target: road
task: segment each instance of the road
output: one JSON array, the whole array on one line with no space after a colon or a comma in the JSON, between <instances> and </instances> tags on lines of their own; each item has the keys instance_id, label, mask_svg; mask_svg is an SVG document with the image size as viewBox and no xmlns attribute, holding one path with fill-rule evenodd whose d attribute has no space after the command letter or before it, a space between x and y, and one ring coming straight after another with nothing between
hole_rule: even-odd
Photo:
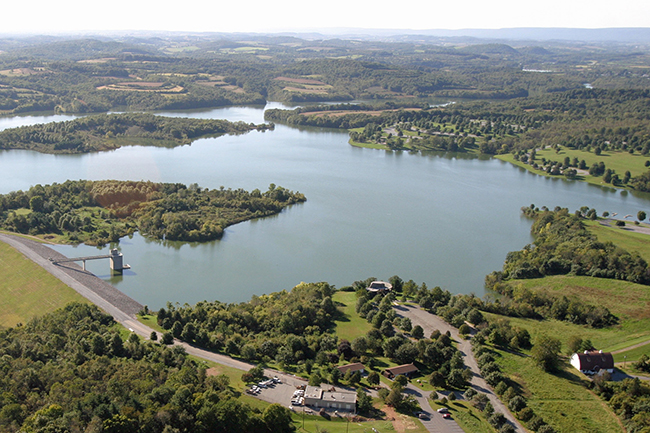
<instances>
[{"instance_id":1,"label":"road","mask_svg":"<svg viewBox=\"0 0 650 433\"><path fill-rule=\"evenodd\" d=\"M10 245L109 314L118 322L131 331L147 339L155 330L137 321L136 314L144 307L104 281L72 262L54 264L50 259L65 259L63 255L38 242L22 237L0 234L0 240ZM414 325L419 324L429 335L435 328L445 332L449 329L455 339L461 342L461 349L466 357L466 364L477 371L475 360L473 368L467 361L473 360L468 342L458 338L457 331L435 316L414 307L397 306L398 315L411 318ZM431 409L427 395L409 383L406 392L414 396L424 411L430 415L430 420L421 420L423 424L430 432L443 433L459 433L463 431L454 420L444 419ZM204 350L176 339L173 344L181 346L191 355L223 365L244 371L250 370L254 365L219 354ZM269 377L277 376L286 384L296 386L306 383L303 379L266 368L265 375ZM491 393L486 385L476 385L472 385L481 392ZM497 400L493 404L495 408L509 415L507 411L499 408L503 405Z\"/></svg>"},{"instance_id":2,"label":"road","mask_svg":"<svg viewBox=\"0 0 650 433\"><path fill-rule=\"evenodd\" d=\"M462 355L466 366L472 371L473 376L471 380L471 385L476 391L484 393L487 395L495 410L504 414L507 419L517 432L525 433L526 431L516 418L512 415L508 409L494 393L482 377L479 370L476 360L471 350L470 341L460 337L457 329L446 322L438 316L429 313L417 307L405 305L398 305L394 306L397 316L408 317L414 326L419 325L423 328L425 336L431 335L434 330L438 330L443 333L450 332L452 338L458 342L458 348Z\"/></svg>"}]
</instances>

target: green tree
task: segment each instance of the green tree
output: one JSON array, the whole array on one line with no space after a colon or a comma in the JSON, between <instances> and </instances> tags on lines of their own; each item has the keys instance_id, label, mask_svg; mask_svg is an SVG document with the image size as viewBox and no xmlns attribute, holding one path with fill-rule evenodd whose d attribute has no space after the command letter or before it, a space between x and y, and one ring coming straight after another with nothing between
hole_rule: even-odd
<instances>
[{"instance_id":1,"label":"green tree","mask_svg":"<svg viewBox=\"0 0 650 433\"><path fill-rule=\"evenodd\" d=\"M379 384L380 382L380 378L378 373L374 371L372 371L368 374L367 378L367 382L371 385L375 386Z\"/></svg>"},{"instance_id":2,"label":"green tree","mask_svg":"<svg viewBox=\"0 0 650 433\"><path fill-rule=\"evenodd\" d=\"M277 403L273 403L266 407L266 408L262 414L262 418L269 432L291 433L295 431L296 429L292 422L291 411L287 408Z\"/></svg>"},{"instance_id":3,"label":"green tree","mask_svg":"<svg viewBox=\"0 0 650 433\"><path fill-rule=\"evenodd\" d=\"M537 365L545 371L549 372L557 370L559 363L559 356L561 348L561 343L559 339L545 335L541 335L538 339L532 349L531 356Z\"/></svg>"},{"instance_id":4,"label":"green tree","mask_svg":"<svg viewBox=\"0 0 650 433\"><path fill-rule=\"evenodd\" d=\"M357 409L360 414L365 415L369 415L373 408L372 402L372 398L365 392L360 388L357 391Z\"/></svg>"},{"instance_id":5,"label":"green tree","mask_svg":"<svg viewBox=\"0 0 650 433\"><path fill-rule=\"evenodd\" d=\"M640 221L642 221L646 219L646 212L642 211L639 211L637 214L637 219Z\"/></svg>"}]
</instances>

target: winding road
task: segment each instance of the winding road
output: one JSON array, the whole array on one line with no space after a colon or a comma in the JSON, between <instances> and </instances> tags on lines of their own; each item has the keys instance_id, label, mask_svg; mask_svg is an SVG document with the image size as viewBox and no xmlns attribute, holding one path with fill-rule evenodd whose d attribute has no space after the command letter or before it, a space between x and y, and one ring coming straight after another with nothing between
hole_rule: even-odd
<instances>
[{"instance_id":1,"label":"winding road","mask_svg":"<svg viewBox=\"0 0 650 433\"><path fill-rule=\"evenodd\" d=\"M65 256L36 241L22 237L4 234L0 234L0 240L10 245L109 314L130 331L148 339L155 330L137 321L136 315L143 307L142 305L99 278L84 270L74 262L54 263L50 259L64 259ZM420 325L428 336L435 328L443 332L449 331L454 339L459 342L459 349L464 357L465 363L472 371L473 375L471 382L473 388L488 395L495 409L503 413L518 432L526 432L496 396L481 377L468 340L460 338L457 330L438 317L416 307L397 305L395 309L400 317L409 317L414 325ZM409 384L406 391L417 399L422 409L429 414L430 418L421 420L423 424L430 432L443 433L459 433L463 431L455 420L444 419L430 407L428 394ZM173 343L181 346L191 355L223 365L247 372L253 365L219 354L207 351L177 340ZM278 371L268 369L264 372L269 377L278 376L286 383L299 385L305 382L295 377Z\"/></svg>"},{"instance_id":2,"label":"winding road","mask_svg":"<svg viewBox=\"0 0 650 433\"><path fill-rule=\"evenodd\" d=\"M495 410L504 414L509 423L514 427L517 432L525 433L526 431L516 418L512 415L508 409L501 401L485 381L481 375L475 358L471 350L470 340L465 339L460 336L457 329L446 322L438 316L432 314L417 307L406 305L395 305L394 308L398 316L403 317L408 317L414 326L419 325L423 328L425 335L430 335L434 330L438 330L443 333L450 332L452 338L458 342L458 348L462 355L466 366L470 369L472 373L471 386L477 391L486 394Z\"/></svg>"}]
</instances>

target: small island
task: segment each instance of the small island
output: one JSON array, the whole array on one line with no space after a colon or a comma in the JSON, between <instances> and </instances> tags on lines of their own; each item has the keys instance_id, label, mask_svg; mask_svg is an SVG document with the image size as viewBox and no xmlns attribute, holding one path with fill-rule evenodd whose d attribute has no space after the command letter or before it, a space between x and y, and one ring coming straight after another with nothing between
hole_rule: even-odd
<instances>
[{"instance_id":1,"label":"small island","mask_svg":"<svg viewBox=\"0 0 650 433\"><path fill-rule=\"evenodd\" d=\"M26 192L18 191L0 196L0 229L37 236L50 241L62 243L85 243L89 245L104 245L110 242L118 242L121 237L140 231L146 238L173 241L198 242L221 239L225 227L248 220L278 214L287 206L307 200L303 194L271 184L265 193L257 189L250 192L243 190L201 188L195 184L188 186L177 183L159 183L140 181L93 181L79 180L43 186L37 184Z\"/></svg>"},{"instance_id":2,"label":"small island","mask_svg":"<svg viewBox=\"0 0 650 433\"><path fill-rule=\"evenodd\" d=\"M89 116L67 121L18 127L0 131L0 149L24 149L53 154L75 154L111 150L128 145L145 145L165 147L172 147L189 144L199 138L229 134L241 134L254 130L262 131L273 128L272 124L255 125L251 123L229 121L218 119L196 119L167 117L144 113L124 113L120 114L105 114Z\"/></svg>"}]
</instances>

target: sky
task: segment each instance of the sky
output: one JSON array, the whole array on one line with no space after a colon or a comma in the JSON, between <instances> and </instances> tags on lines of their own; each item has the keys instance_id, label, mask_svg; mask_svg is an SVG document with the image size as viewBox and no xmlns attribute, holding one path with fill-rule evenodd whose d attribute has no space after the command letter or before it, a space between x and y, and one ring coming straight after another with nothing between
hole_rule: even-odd
<instances>
[{"instance_id":1,"label":"sky","mask_svg":"<svg viewBox=\"0 0 650 433\"><path fill-rule=\"evenodd\" d=\"M539 1L503 0L401 0L388 3L352 0L332 0L311 2L294 0L188 0L173 2L166 1L118 0L105 1L77 0L31 0L26 2L16 1L4 2L0 11L3 16L0 33L34 33L43 34L103 31L135 31L140 30L218 32L258 32L303 31L339 28L386 29L492 29L522 27L564 27L587 28L623 27L650 27L650 0L627 0L615 2L600 0L549 0Z\"/></svg>"}]
</instances>

